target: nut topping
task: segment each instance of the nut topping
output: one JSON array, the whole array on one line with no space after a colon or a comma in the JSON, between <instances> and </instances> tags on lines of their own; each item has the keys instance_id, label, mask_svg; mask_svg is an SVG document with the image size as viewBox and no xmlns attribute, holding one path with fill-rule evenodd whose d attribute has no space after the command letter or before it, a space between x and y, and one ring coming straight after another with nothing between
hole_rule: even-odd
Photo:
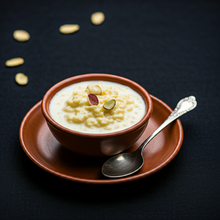
<instances>
[{"instance_id":1,"label":"nut topping","mask_svg":"<svg viewBox=\"0 0 220 220\"><path fill-rule=\"evenodd\" d=\"M89 102L91 105L95 105L95 106L99 104L99 101L96 95L94 94L89 94L88 97Z\"/></svg>"},{"instance_id":2,"label":"nut topping","mask_svg":"<svg viewBox=\"0 0 220 220\"><path fill-rule=\"evenodd\" d=\"M87 89L87 91L91 94L97 95L101 95L102 94L102 90L98 85L90 84L92 85L88 85L86 89Z\"/></svg>"},{"instance_id":3,"label":"nut topping","mask_svg":"<svg viewBox=\"0 0 220 220\"><path fill-rule=\"evenodd\" d=\"M112 100L107 101L103 106L104 109L109 110L113 109L116 104L116 100L114 99L110 99Z\"/></svg>"}]
</instances>

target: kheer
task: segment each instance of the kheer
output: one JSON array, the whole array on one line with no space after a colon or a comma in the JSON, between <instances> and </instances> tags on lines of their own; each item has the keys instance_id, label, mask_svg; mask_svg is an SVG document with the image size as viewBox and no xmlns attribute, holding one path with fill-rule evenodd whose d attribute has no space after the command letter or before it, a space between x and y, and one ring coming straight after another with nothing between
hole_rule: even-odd
<instances>
[{"instance_id":1,"label":"kheer","mask_svg":"<svg viewBox=\"0 0 220 220\"><path fill-rule=\"evenodd\" d=\"M129 87L117 83L106 81L85 81L83 82L77 83L66 87L59 91L51 100L49 108L51 116L56 122L69 129L86 133L107 133L122 130L132 126L142 119L146 112L146 106L142 97L135 91ZM99 86L102 91L97 93L98 103L97 105L92 105L88 98L88 96L94 88L98 88ZM110 100L115 100L115 105L109 110L102 106Z\"/></svg>"}]
</instances>

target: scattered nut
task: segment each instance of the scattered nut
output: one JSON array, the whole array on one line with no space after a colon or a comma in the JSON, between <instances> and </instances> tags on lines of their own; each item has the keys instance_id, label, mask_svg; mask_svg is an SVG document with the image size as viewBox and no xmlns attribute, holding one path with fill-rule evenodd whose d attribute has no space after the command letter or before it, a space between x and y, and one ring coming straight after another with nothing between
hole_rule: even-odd
<instances>
[{"instance_id":1,"label":"scattered nut","mask_svg":"<svg viewBox=\"0 0 220 220\"><path fill-rule=\"evenodd\" d=\"M99 101L96 95L92 94L89 94L88 97L89 103L92 105L98 105L99 103Z\"/></svg>"},{"instance_id":2,"label":"scattered nut","mask_svg":"<svg viewBox=\"0 0 220 220\"><path fill-rule=\"evenodd\" d=\"M5 64L7 67L13 67L21 65L24 63L24 59L19 57L15 58L13 58L9 60L6 61Z\"/></svg>"},{"instance_id":3,"label":"scattered nut","mask_svg":"<svg viewBox=\"0 0 220 220\"><path fill-rule=\"evenodd\" d=\"M15 80L17 84L22 85L26 85L28 82L28 77L22 73L17 73L15 77Z\"/></svg>"},{"instance_id":4,"label":"scattered nut","mask_svg":"<svg viewBox=\"0 0 220 220\"><path fill-rule=\"evenodd\" d=\"M91 22L95 25L99 25L103 23L105 19L105 15L101 12L96 12L92 14L91 17Z\"/></svg>"},{"instance_id":5,"label":"scattered nut","mask_svg":"<svg viewBox=\"0 0 220 220\"><path fill-rule=\"evenodd\" d=\"M15 30L13 33L13 35L14 39L21 42L28 41L30 39L30 35L27 31L23 30Z\"/></svg>"},{"instance_id":6,"label":"scattered nut","mask_svg":"<svg viewBox=\"0 0 220 220\"><path fill-rule=\"evenodd\" d=\"M80 29L80 26L76 24L66 24L61 26L60 25L59 31L64 34L70 34L76 32Z\"/></svg>"},{"instance_id":7,"label":"scattered nut","mask_svg":"<svg viewBox=\"0 0 220 220\"><path fill-rule=\"evenodd\" d=\"M113 109L116 104L116 100L114 99L112 99L110 100L103 105L103 108L107 110L109 110Z\"/></svg>"},{"instance_id":8,"label":"scattered nut","mask_svg":"<svg viewBox=\"0 0 220 220\"><path fill-rule=\"evenodd\" d=\"M88 85L86 89L87 89L87 91L91 94L97 95L101 95L102 94L102 90L98 85L94 85L90 84L92 85Z\"/></svg>"}]
</instances>

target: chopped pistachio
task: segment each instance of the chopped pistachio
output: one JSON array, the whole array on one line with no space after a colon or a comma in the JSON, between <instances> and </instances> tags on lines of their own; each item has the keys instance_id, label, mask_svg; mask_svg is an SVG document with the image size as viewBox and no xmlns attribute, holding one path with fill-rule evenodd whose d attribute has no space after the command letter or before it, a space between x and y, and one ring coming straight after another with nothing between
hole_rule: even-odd
<instances>
[{"instance_id":1,"label":"chopped pistachio","mask_svg":"<svg viewBox=\"0 0 220 220\"><path fill-rule=\"evenodd\" d=\"M94 94L89 94L88 97L89 103L92 105L98 105L99 103L99 101L96 95Z\"/></svg>"},{"instance_id":2,"label":"chopped pistachio","mask_svg":"<svg viewBox=\"0 0 220 220\"><path fill-rule=\"evenodd\" d=\"M103 105L103 108L107 110L109 110L113 109L116 104L116 100L114 99L112 99L110 100Z\"/></svg>"}]
</instances>

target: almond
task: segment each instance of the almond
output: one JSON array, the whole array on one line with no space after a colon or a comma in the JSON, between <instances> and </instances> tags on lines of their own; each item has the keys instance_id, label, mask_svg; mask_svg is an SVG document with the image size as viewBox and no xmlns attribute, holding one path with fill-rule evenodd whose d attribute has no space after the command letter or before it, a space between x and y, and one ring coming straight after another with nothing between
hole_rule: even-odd
<instances>
[{"instance_id":1,"label":"almond","mask_svg":"<svg viewBox=\"0 0 220 220\"><path fill-rule=\"evenodd\" d=\"M17 73L15 77L15 82L16 80L17 84L22 85L26 85L28 82L28 77L22 73Z\"/></svg>"},{"instance_id":2,"label":"almond","mask_svg":"<svg viewBox=\"0 0 220 220\"><path fill-rule=\"evenodd\" d=\"M16 30L13 32L13 36L15 40L22 42L28 41L30 39L30 35L27 31L23 30Z\"/></svg>"},{"instance_id":3,"label":"almond","mask_svg":"<svg viewBox=\"0 0 220 220\"><path fill-rule=\"evenodd\" d=\"M90 84L92 85L88 85L86 89L87 89L87 91L91 94L97 95L101 95L102 93L102 89L97 85L96 85Z\"/></svg>"},{"instance_id":4,"label":"almond","mask_svg":"<svg viewBox=\"0 0 220 220\"><path fill-rule=\"evenodd\" d=\"M99 25L103 23L105 19L105 15L101 12L96 12L92 14L91 17L91 22L95 25Z\"/></svg>"},{"instance_id":5,"label":"almond","mask_svg":"<svg viewBox=\"0 0 220 220\"><path fill-rule=\"evenodd\" d=\"M13 58L9 60L6 61L5 64L7 67L13 67L21 65L24 63L24 59L19 57L15 58Z\"/></svg>"},{"instance_id":6,"label":"almond","mask_svg":"<svg viewBox=\"0 0 220 220\"><path fill-rule=\"evenodd\" d=\"M60 25L59 31L64 34L70 34L76 32L80 29L80 26L77 24L66 24L61 26Z\"/></svg>"}]
</instances>

